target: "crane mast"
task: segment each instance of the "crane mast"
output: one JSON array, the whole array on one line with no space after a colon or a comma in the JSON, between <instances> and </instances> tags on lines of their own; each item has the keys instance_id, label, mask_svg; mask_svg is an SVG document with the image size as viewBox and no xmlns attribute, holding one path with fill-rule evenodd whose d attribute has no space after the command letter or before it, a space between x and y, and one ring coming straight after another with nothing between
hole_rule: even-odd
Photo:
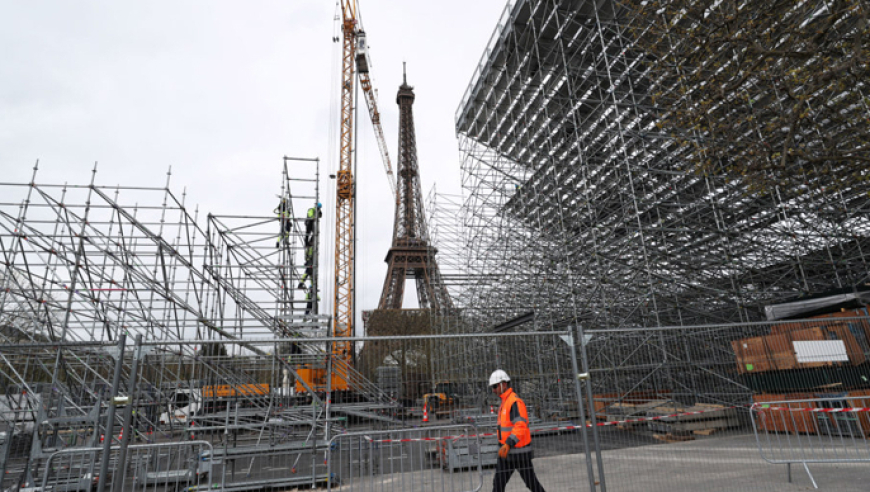
<instances>
[{"instance_id":1,"label":"crane mast","mask_svg":"<svg viewBox=\"0 0 870 492\"><path fill-rule=\"evenodd\" d=\"M352 163L353 156L354 106L354 80L357 24L357 13L358 7L355 0L342 0L342 70L339 168L336 175L336 211L333 334L336 339L346 338L353 335L354 317L354 206L355 184ZM350 343L336 340L333 344L333 354L349 363L352 357Z\"/></svg>"},{"instance_id":2,"label":"crane mast","mask_svg":"<svg viewBox=\"0 0 870 492\"><path fill-rule=\"evenodd\" d=\"M363 91L392 193L397 196L393 174L370 76L370 64L365 34L358 21L358 5L356 0L341 0L342 16L342 43L341 123L339 167L336 177L337 181L336 214L333 336L337 339L333 343L333 354L350 364L353 358L351 343L340 339L354 336L354 263L355 259L354 234L355 179L353 172L355 69L359 72L360 85Z\"/></svg>"},{"instance_id":3,"label":"crane mast","mask_svg":"<svg viewBox=\"0 0 870 492\"><path fill-rule=\"evenodd\" d=\"M359 72L360 80L391 187L395 196L395 185L392 179L392 171L369 73L370 66L364 32L359 24L357 0L341 0L342 57L340 142L339 163L336 174L335 259L332 347L332 366L322 367L307 367L298 369L299 377L306 381L306 388L315 388L319 391L329 388L334 391L352 390L353 372L353 346L348 339L354 335L355 294L354 290L355 232L355 206L356 184L353 172L354 147L355 71Z\"/></svg>"}]
</instances>

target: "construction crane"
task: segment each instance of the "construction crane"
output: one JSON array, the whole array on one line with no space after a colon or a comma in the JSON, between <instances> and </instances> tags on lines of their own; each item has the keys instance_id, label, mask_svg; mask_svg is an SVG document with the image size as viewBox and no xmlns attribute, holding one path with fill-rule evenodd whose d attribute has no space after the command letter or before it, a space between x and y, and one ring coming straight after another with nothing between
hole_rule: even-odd
<instances>
[{"instance_id":1,"label":"construction crane","mask_svg":"<svg viewBox=\"0 0 870 492\"><path fill-rule=\"evenodd\" d=\"M336 175L336 213L333 335L337 339L352 337L354 333L354 228L355 182L353 170L355 68L359 71L360 86L365 97L383 161L392 190L395 197L395 184L392 178L393 174L370 76L370 63L365 33L360 24L357 0L341 0L342 18L342 70L339 168ZM351 342L336 340L333 344L333 354L344 362L350 364L353 356Z\"/></svg>"},{"instance_id":2,"label":"construction crane","mask_svg":"<svg viewBox=\"0 0 870 492\"><path fill-rule=\"evenodd\" d=\"M380 120L380 114L377 107L376 92L373 88L370 76L370 63L365 32L360 29L357 35L357 44L356 63L359 74L360 87L362 88L375 134L384 167L386 172L387 179L393 194L397 199L396 190L396 182L394 178L390 159Z\"/></svg>"}]
</instances>

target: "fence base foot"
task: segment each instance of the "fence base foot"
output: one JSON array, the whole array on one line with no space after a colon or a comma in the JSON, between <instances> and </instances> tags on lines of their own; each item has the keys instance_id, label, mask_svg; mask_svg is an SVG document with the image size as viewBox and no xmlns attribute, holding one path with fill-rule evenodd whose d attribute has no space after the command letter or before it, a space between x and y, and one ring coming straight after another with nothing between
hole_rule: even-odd
<instances>
[{"instance_id":1,"label":"fence base foot","mask_svg":"<svg viewBox=\"0 0 870 492\"><path fill-rule=\"evenodd\" d=\"M807 463L803 462L805 463L802 463L815 489L819 489L807 465Z\"/></svg>"}]
</instances>

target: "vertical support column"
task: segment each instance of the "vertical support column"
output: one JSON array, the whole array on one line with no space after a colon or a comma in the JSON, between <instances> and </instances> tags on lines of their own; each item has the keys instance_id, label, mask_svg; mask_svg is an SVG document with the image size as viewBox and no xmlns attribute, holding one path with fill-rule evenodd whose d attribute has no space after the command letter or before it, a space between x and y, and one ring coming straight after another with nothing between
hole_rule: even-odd
<instances>
[{"instance_id":1,"label":"vertical support column","mask_svg":"<svg viewBox=\"0 0 870 492\"><path fill-rule=\"evenodd\" d=\"M331 404L333 368L333 343L331 338L334 333L332 330L332 320L329 321L327 333L327 337L330 341L327 342L326 358L326 390L325 413L326 419L324 427L324 440L328 442L329 441ZM349 371L345 370L344 378L349 380Z\"/></svg>"},{"instance_id":2,"label":"vertical support column","mask_svg":"<svg viewBox=\"0 0 870 492\"><path fill-rule=\"evenodd\" d=\"M606 492L606 483L602 457L601 456L601 450L599 434L597 424L597 417L594 406L594 396L592 390L591 383L587 381L586 387L586 397L590 407L590 415L593 425L592 430L595 449L597 466L599 474L600 488L601 492ZM583 374L589 375L588 355L586 349L586 337L584 336L582 326L578 325L577 328L580 339L581 359ZM572 357L574 352L572 348ZM579 385L579 378L577 383Z\"/></svg>"},{"instance_id":3,"label":"vertical support column","mask_svg":"<svg viewBox=\"0 0 870 492\"><path fill-rule=\"evenodd\" d=\"M579 376L580 378L575 348L575 342L573 332L569 332L563 339L568 344L571 357L573 375L581 422L581 434L583 441L586 458L587 475L589 482L589 488L590 492L596 492L595 475L592 466L592 458L589 443L587 427L585 423L585 406ZM602 483L602 490L606 490L603 485L603 474L601 475ZM599 466L599 474L602 470Z\"/></svg>"},{"instance_id":4,"label":"vertical support column","mask_svg":"<svg viewBox=\"0 0 870 492\"><path fill-rule=\"evenodd\" d=\"M124 410L124 416L122 429L123 435L121 440L118 460L116 468L116 473L120 473L120 477L113 480L113 492L122 492L127 469L126 460L129 442L131 436L133 432L131 425L133 408L134 409L139 360L142 355L142 334L136 334L132 365L128 381L129 400ZM102 475L99 482L103 482ZM110 443L110 438L106 440Z\"/></svg>"},{"instance_id":5,"label":"vertical support column","mask_svg":"<svg viewBox=\"0 0 870 492\"><path fill-rule=\"evenodd\" d=\"M319 281L320 235L320 224L321 208L316 207L314 228L312 268L311 282L312 286L312 292L313 312L317 315L321 314L319 299ZM319 206L321 203L319 193L319 158L315 158L315 201Z\"/></svg>"},{"instance_id":6,"label":"vertical support column","mask_svg":"<svg viewBox=\"0 0 870 492\"><path fill-rule=\"evenodd\" d=\"M100 468L100 472L96 492L104 492L107 479L109 459L111 444L111 435L113 431L115 411L114 398L117 394L121 376L126 338L126 333L121 332L118 341L118 353L109 400L109 405L107 414L105 432L106 436L104 440Z\"/></svg>"}]
</instances>

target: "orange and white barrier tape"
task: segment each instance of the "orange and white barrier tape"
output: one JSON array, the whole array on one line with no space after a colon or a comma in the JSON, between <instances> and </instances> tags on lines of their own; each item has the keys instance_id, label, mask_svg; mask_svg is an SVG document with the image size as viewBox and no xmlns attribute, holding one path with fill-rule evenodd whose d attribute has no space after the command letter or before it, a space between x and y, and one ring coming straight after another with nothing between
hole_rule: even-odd
<instances>
[{"instance_id":1,"label":"orange and white barrier tape","mask_svg":"<svg viewBox=\"0 0 870 492\"><path fill-rule=\"evenodd\" d=\"M870 412L870 407L857 407L835 408L800 407L795 408L791 407L777 407L761 405L756 404L752 406L753 410L785 411L792 412L832 413L863 413Z\"/></svg>"},{"instance_id":2,"label":"orange and white barrier tape","mask_svg":"<svg viewBox=\"0 0 870 492\"><path fill-rule=\"evenodd\" d=\"M731 409L740 407L734 406L729 407L720 407L707 410L677 413L667 415L612 421L585 424L585 427L590 428L594 426L602 427L631 423L660 420L679 417L695 415ZM367 436L364 436L367 441L374 443L395 443L452 440L465 438L486 437L496 436L496 433L482 433L480 434L447 436L397 439L374 440ZM584 427L583 425L568 425L547 428L535 429L530 431L532 434L544 432L565 431L578 430Z\"/></svg>"}]
</instances>

